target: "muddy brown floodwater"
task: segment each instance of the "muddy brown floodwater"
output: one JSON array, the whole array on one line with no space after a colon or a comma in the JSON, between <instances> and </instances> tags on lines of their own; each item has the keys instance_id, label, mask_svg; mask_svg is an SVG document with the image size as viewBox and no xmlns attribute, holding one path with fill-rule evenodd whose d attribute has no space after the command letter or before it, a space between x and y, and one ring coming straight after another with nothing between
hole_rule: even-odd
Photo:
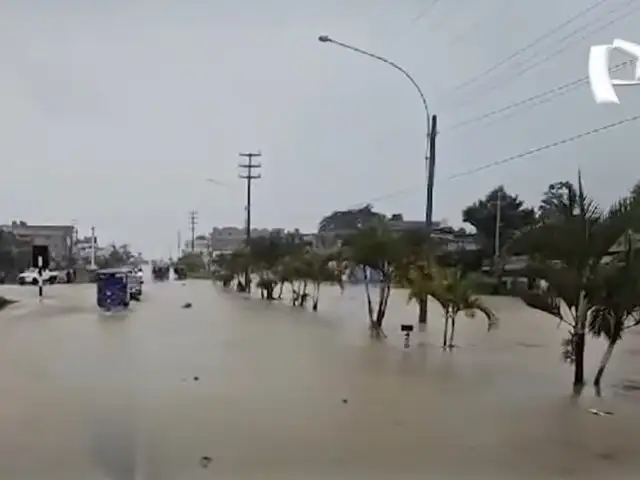
<instances>
[{"instance_id":1,"label":"muddy brown floodwater","mask_svg":"<svg viewBox=\"0 0 640 480\"><path fill-rule=\"evenodd\" d=\"M621 344L605 376L604 397L595 398L588 387L578 401L570 396L571 369L560 362L561 331L554 320L526 308L514 299L488 299L502 320L498 331L487 333L482 319L461 319L457 331L459 347L452 352L440 351L441 317L435 305L431 310L429 332L413 334L411 349L405 350L399 324L415 321L415 309L406 305L403 292L396 292L390 304L384 344L368 339L362 291L356 286L343 293L325 288L317 314L220 291L208 281L190 281L186 283L146 283L144 299L127 313L110 316L96 312L92 285L55 286L48 289L45 301L37 303L33 288L2 287L0 294L23 300L0 313L0 476L3 480L198 479L468 479L640 478L640 445L636 442L640 426L640 395L632 388L640 379L640 336L631 334ZM593 371L602 345L589 343L589 372ZM611 416L591 415L588 408L613 411ZM180 308L186 301L194 305L189 309Z\"/></svg>"}]
</instances>

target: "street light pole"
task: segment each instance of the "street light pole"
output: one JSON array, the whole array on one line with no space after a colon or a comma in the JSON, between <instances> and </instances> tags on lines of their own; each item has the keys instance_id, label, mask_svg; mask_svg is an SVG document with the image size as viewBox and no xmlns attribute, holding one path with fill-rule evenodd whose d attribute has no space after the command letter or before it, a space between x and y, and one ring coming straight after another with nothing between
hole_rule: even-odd
<instances>
[{"instance_id":1,"label":"street light pole","mask_svg":"<svg viewBox=\"0 0 640 480\"><path fill-rule=\"evenodd\" d=\"M429 110L426 98L421 88L412 76L403 68L396 63L383 57L356 47L335 40L327 35L322 35L317 39L322 43L330 43L379 61L388 65L403 74L404 77L409 80L417 92L421 101L425 112L426 130L425 165L427 185L426 191L425 214L425 224L428 240L430 240L433 226L433 194L435 174L435 162L436 154L435 143L437 132L437 115L431 116ZM421 327L427 324L427 308L426 303L420 305L419 323Z\"/></svg>"}]
</instances>

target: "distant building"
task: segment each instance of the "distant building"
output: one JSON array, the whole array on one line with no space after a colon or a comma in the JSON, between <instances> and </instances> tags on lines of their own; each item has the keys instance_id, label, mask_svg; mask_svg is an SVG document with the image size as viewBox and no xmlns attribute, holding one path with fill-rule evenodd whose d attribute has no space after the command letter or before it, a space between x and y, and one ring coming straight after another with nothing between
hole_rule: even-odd
<instances>
[{"instance_id":1,"label":"distant building","mask_svg":"<svg viewBox=\"0 0 640 480\"><path fill-rule=\"evenodd\" d=\"M368 220L375 222L379 214L366 207L358 210L335 212L321 221L316 244L328 248L338 245L341 238L357 232L360 225L366 225ZM438 241L443 248L450 251L463 249L468 250L476 250L480 248L476 235L467 233L462 229L457 230L445 224L445 222L434 221L432 227L432 237ZM396 213L386 218L386 223L392 231L401 232L412 230L423 230L425 226L425 220L405 220L402 214ZM340 222L326 220L330 217L339 218ZM358 215L363 219L357 219Z\"/></svg>"},{"instance_id":2,"label":"distant building","mask_svg":"<svg viewBox=\"0 0 640 480\"><path fill-rule=\"evenodd\" d=\"M92 246L91 238L92 237L88 236L76 239L75 249L79 258L89 258L90 260ZM97 250L98 245L98 241L97 236L95 240L95 246Z\"/></svg>"},{"instance_id":3,"label":"distant building","mask_svg":"<svg viewBox=\"0 0 640 480\"><path fill-rule=\"evenodd\" d=\"M72 225L30 225L25 222L12 222L13 224L0 226L0 229L13 233L17 239L33 245L46 245L49 249L50 260L55 266L60 268L69 266L72 262L74 250L74 240L76 228Z\"/></svg>"},{"instance_id":4,"label":"distant building","mask_svg":"<svg viewBox=\"0 0 640 480\"><path fill-rule=\"evenodd\" d=\"M195 237L193 242L190 240L185 241L182 253L184 255L192 252L200 254L204 256L207 255L210 250L210 242L209 238L205 235L199 235Z\"/></svg>"},{"instance_id":5,"label":"distant building","mask_svg":"<svg viewBox=\"0 0 640 480\"><path fill-rule=\"evenodd\" d=\"M91 236L86 236L81 238L77 238L75 246L75 256L80 264L90 265L91 261L91 253L92 249L91 244ZM95 258L98 259L104 258L108 256L110 248L106 247L100 247L97 236L95 239Z\"/></svg>"},{"instance_id":6,"label":"distant building","mask_svg":"<svg viewBox=\"0 0 640 480\"><path fill-rule=\"evenodd\" d=\"M211 232L209 238L209 247L211 251L216 253L223 252L230 252L244 245L246 236L246 228L227 226L229 227L214 227ZM279 228L268 229L266 228L261 229L255 228L251 230L251 237L254 238L285 233L285 229ZM189 246L190 249L190 241Z\"/></svg>"}]
</instances>

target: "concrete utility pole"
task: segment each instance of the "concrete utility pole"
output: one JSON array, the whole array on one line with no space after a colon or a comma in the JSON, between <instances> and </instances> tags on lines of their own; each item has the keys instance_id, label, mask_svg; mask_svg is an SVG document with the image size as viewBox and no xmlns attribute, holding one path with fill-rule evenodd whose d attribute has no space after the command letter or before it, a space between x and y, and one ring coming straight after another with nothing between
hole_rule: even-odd
<instances>
[{"instance_id":1,"label":"concrete utility pole","mask_svg":"<svg viewBox=\"0 0 640 480\"><path fill-rule=\"evenodd\" d=\"M431 241L433 230L433 199L435 174L436 152L437 120L437 115L431 115L430 129L427 132L427 151L425 157L425 165L427 173L426 204L425 202L425 224L427 239L426 250L434 248ZM420 301L419 308L418 323L420 331L424 331L428 322L428 299Z\"/></svg>"},{"instance_id":2,"label":"concrete utility pole","mask_svg":"<svg viewBox=\"0 0 640 480\"><path fill-rule=\"evenodd\" d=\"M189 219L191 235L191 252L193 253L195 250L195 229L197 222L197 211L193 210L189 212Z\"/></svg>"},{"instance_id":3,"label":"concrete utility pole","mask_svg":"<svg viewBox=\"0 0 640 480\"><path fill-rule=\"evenodd\" d=\"M177 257L175 257L179 259L181 257L182 247L181 233L179 229L177 232Z\"/></svg>"},{"instance_id":4,"label":"concrete utility pole","mask_svg":"<svg viewBox=\"0 0 640 480\"><path fill-rule=\"evenodd\" d=\"M96 265L96 254L95 227L91 226L91 265L92 269L95 269Z\"/></svg>"},{"instance_id":5,"label":"concrete utility pole","mask_svg":"<svg viewBox=\"0 0 640 480\"><path fill-rule=\"evenodd\" d=\"M502 190L499 190L496 202L496 219L495 228L494 251L494 265L497 265L500 255L500 236L501 220L502 198Z\"/></svg>"},{"instance_id":6,"label":"concrete utility pole","mask_svg":"<svg viewBox=\"0 0 640 480\"><path fill-rule=\"evenodd\" d=\"M427 168L427 182L426 201L425 222L429 234L431 234L433 226L433 198L435 174L436 152L437 120L437 115L433 114L431 118L431 129L428 133L428 152L425 160Z\"/></svg>"},{"instance_id":7,"label":"concrete utility pole","mask_svg":"<svg viewBox=\"0 0 640 480\"><path fill-rule=\"evenodd\" d=\"M250 246L251 236L251 217L252 199L251 194L253 181L261 178L260 173L253 173L262 167L262 163L254 163L252 159L261 157L261 153L240 153L239 156L247 159L246 163L239 163L239 168L243 170L243 173L239 175L239 178L246 180L247 187L246 210L245 241L247 248ZM251 292L251 281L249 268L246 269L245 276L245 285L247 292Z\"/></svg>"}]
</instances>

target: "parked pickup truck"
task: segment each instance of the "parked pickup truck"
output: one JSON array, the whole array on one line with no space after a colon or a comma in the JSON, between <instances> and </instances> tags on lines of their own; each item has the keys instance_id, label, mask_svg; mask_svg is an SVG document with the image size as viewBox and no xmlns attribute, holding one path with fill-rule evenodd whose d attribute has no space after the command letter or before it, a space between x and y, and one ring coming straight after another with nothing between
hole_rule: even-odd
<instances>
[{"instance_id":1,"label":"parked pickup truck","mask_svg":"<svg viewBox=\"0 0 640 480\"><path fill-rule=\"evenodd\" d=\"M39 281L39 276L37 268L30 268L22 272L18 277L18 283L21 285L28 285L26 284L38 285ZM45 270L43 272L43 283L54 284L58 282L59 272L55 271Z\"/></svg>"}]
</instances>

